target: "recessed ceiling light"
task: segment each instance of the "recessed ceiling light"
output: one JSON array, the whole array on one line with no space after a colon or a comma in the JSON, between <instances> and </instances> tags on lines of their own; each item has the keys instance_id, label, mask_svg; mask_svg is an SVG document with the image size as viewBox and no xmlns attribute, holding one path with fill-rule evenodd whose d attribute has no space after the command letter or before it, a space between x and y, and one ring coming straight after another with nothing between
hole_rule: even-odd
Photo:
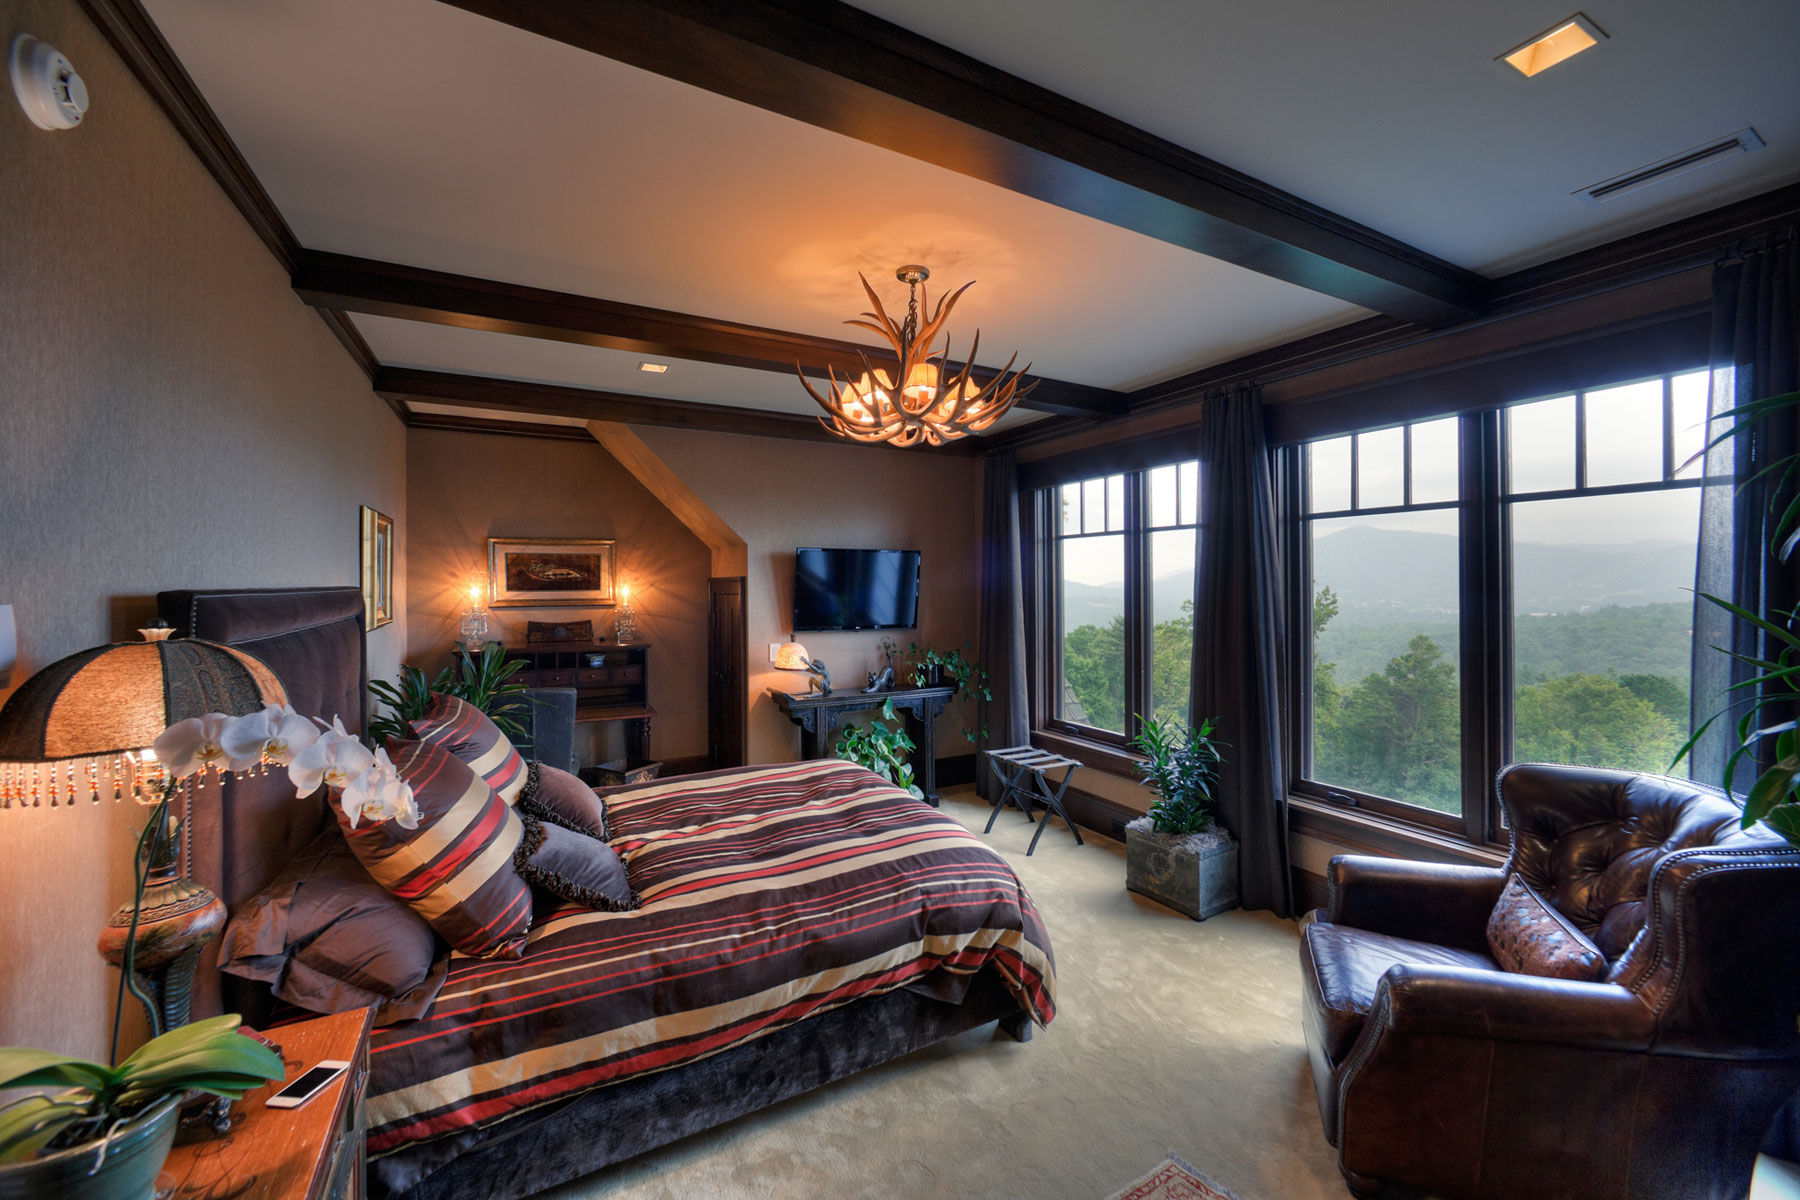
<instances>
[{"instance_id":1,"label":"recessed ceiling light","mask_svg":"<svg viewBox=\"0 0 1800 1200\"><path fill-rule=\"evenodd\" d=\"M669 365L662 363L655 363L647 361L641 361L639 365L639 370L643 372L660 374L665 373L669 370Z\"/></svg>"},{"instance_id":2,"label":"recessed ceiling light","mask_svg":"<svg viewBox=\"0 0 1800 1200\"><path fill-rule=\"evenodd\" d=\"M1608 36L1583 14L1577 13L1498 58L1525 76L1532 77L1606 40Z\"/></svg>"}]
</instances>

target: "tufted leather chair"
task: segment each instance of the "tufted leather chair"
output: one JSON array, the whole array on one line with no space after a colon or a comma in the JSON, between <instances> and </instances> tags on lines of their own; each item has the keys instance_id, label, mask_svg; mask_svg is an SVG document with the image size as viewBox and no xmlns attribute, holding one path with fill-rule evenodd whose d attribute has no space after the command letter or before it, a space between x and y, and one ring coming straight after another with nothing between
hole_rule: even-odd
<instances>
[{"instance_id":1,"label":"tufted leather chair","mask_svg":"<svg viewBox=\"0 0 1800 1200\"><path fill-rule=\"evenodd\" d=\"M1597 768L1520 764L1501 771L1497 786L1513 841L1506 865L1497 870L1340 855L1329 865L1329 903L1303 921L1301 949L1305 1029L1321 1116L1350 1190L1359 1197L1427 1193L1447 1200L1564 1197L1583 1200L1736 1200L1747 1194L1756 1151L1775 1113L1800 1082L1800 853L1763 827L1740 830L1738 807L1720 792L1686 781ZM1485 922L1509 874L1516 872L1593 940L1609 959L1604 981L1585 983L1506 973L1487 954Z\"/></svg>"}]
</instances>

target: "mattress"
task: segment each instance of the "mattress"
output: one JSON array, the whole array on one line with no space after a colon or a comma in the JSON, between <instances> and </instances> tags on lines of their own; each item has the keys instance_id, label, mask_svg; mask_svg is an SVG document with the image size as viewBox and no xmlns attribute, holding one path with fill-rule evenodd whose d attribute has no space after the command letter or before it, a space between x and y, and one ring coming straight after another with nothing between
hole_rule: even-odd
<instances>
[{"instance_id":1,"label":"mattress","mask_svg":"<svg viewBox=\"0 0 1800 1200\"><path fill-rule=\"evenodd\" d=\"M979 971L995 972L1033 1021L1046 1025L1054 1016L1054 960L1048 936L1028 894L1008 865L966 828L858 766L825 760L714 773L608 792L609 832L644 903L636 911L608 914L565 906L539 918L523 957L512 962L453 958L445 988L419 1022L377 1030L371 1038L368 1151L372 1158L487 1125L621 1081L691 1063L859 1000L905 987L954 1002Z\"/></svg>"}]
</instances>

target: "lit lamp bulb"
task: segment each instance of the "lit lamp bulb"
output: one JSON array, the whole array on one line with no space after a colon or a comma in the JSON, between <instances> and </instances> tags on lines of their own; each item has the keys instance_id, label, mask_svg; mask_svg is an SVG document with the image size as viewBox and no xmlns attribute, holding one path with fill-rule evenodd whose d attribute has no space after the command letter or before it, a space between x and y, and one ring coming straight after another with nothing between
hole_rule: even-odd
<instances>
[{"instance_id":1,"label":"lit lamp bulb","mask_svg":"<svg viewBox=\"0 0 1800 1200\"><path fill-rule=\"evenodd\" d=\"M465 647L480 647L485 645L489 630L487 613L481 608L481 581L472 578L467 588L468 604L462 616L461 631Z\"/></svg>"},{"instance_id":2,"label":"lit lamp bulb","mask_svg":"<svg viewBox=\"0 0 1800 1200\"><path fill-rule=\"evenodd\" d=\"M619 605L615 618L615 640L622 644L633 642L636 636L635 615L631 607L630 598L631 589L629 584L621 584L619 589L620 595Z\"/></svg>"}]
</instances>

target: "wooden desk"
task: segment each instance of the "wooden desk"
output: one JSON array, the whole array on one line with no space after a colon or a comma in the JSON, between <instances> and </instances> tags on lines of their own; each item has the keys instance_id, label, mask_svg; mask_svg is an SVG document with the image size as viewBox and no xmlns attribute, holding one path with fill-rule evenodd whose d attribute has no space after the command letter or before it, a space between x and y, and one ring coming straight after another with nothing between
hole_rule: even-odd
<instances>
[{"instance_id":1,"label":"wooden desk","mask_svg":"<svg viewBox=\"0 0 1800 1200\"><path fill-rule=\"evenodd\" d=\"M318 1096L296 1109L268 1109L263 1102L283 1085L276 1082L250 1093L234 1107L234 1125L227 1135L175 1146L166 1162L161 1183L175 1182L170 1200L360 1200L364 1194L364 1092L368 1075L367 1048L372 1008L303 1021L266 1032L280 1046L289 1081L324 1060L348 1060L353 1065Z\"/></svg>"},{"instance_id":2,"label":"wooden desk","mask_svg":"<svg viewBox=\"0 0 1800 1200\"><path fill-rule=\"evenodd\" d=\"M769 694L779 709L802 729L802 758L810 760L828 756L832 745L832 730L848 716L878 710L889 700L903 717L907 731L915 744L913 763L915 780L929 804L938 805L935 783L934 722L958 691L955 685L896 690L870 694L857 689L834 691L828 696L769 688Z\"/></svg>"}]
</instances>

